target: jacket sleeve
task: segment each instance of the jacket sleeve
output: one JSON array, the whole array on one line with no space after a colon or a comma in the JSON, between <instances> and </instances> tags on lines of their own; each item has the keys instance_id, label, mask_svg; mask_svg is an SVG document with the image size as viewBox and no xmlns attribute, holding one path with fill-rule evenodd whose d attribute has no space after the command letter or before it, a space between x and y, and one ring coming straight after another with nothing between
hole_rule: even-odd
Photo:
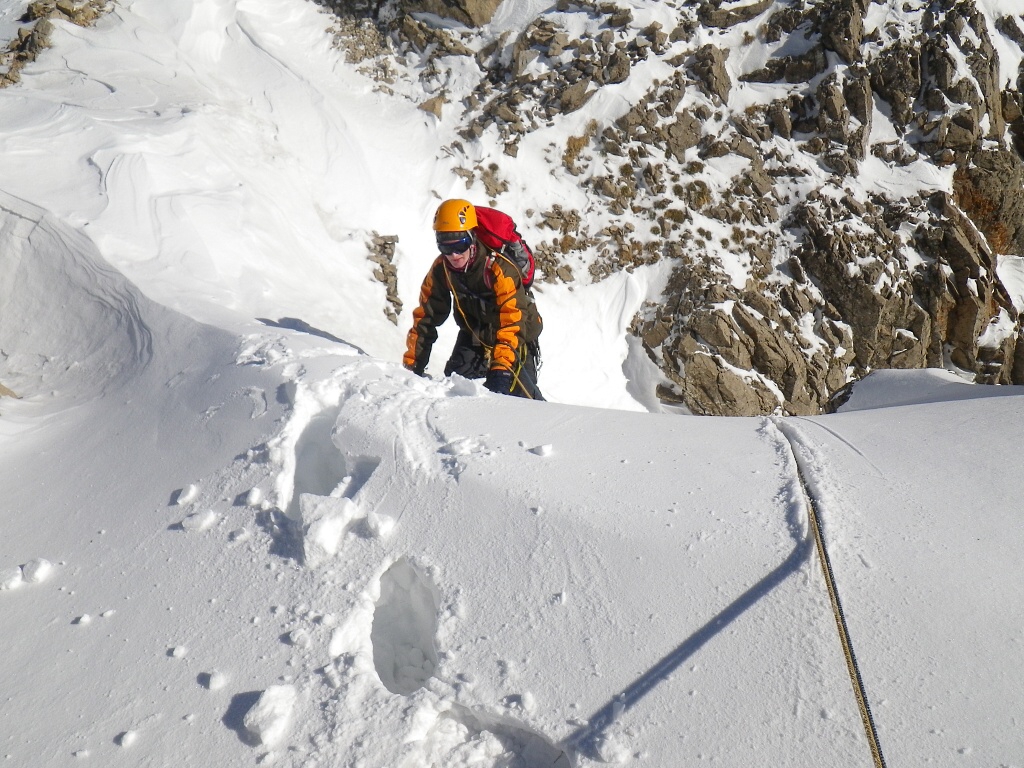
<instances>
[{"instance_id":1,"label":"jacket sleeve","mask_svg":"<svg viewBox=\"0 0 1024 768\"><path fill-rule=\"evenodd\" d=\"M422 284L419 299L419 306L413 311L413 324L407 336L407 349L403 357L404 366L418 374L422 374L429 360L432 347L437 338L437 327L447 319L451 310L451 295L441 257L437 257Z\"/></svg>"},{"instance_id":2,"label":"jacket sleeve","mask_svg":"<svg viewBox=\"0 0 1024 768\"><path fill-rule=\"evenodd\" d=\"M502 268L501 259L495 259L491 265L495 297L498 308L498 324L491 361L491 370L514 370L517 352L523 342L523 312L529 300L517 271L510 267L506 270Z\"/></svg>"}]
</instances>

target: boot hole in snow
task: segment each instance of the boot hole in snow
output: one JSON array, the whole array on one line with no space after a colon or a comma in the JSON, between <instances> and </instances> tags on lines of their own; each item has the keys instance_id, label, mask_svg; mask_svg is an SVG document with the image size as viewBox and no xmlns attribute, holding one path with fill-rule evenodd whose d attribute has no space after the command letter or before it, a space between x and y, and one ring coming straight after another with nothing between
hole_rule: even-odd
<instances>
[{"instance_id":1,"label":"boot hole in snow","mask_svg":"<svg viewBox=\"0 0 1024 768\"><path fill-rule=\"evenodd\" d=\"M392 693L408 695L421 688L432 675L438 660L433 641L437 628L438 599L433 584L410 562L403 558L395 562L382 576L380 582L380 594L375 607L371 630L371 638L375 668L382 683Z\"/></svg>"},{"instance_id":2,"label":"boot hole in snow","mask_svg":"<svg viewBox=\"0 0 1024 768\"><path fill-rule=\"evenodd\" d=\"M336 409L329 409L320 413L311 420L295 444L295 470L292 495L287 512L289 518L297 519L299 512L299 499L302 494L310 494L318 496L329 496L347 475L345 462L341 452L333 443L332 433L338 415Z\"/></svg>"}]
</instances>

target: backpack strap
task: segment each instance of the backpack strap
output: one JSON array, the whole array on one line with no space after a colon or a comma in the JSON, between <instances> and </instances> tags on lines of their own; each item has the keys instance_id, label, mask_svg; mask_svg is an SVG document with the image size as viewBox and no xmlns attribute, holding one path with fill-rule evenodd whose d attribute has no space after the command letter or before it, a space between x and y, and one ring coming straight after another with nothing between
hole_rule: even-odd
<instances>
[{"instance_id":1,"label":"backpack strap","mask_svg":"<svg viewBox=\"0 0 1024 768\"><path fill-rule=\"evenodd\" d=\"M497 256L501 254L488 248L488 253L484 265L484 280L485 284L489 290L493 290L494 286L494 280L491 268L495 261Z\"/></svg>"}]
</instances>

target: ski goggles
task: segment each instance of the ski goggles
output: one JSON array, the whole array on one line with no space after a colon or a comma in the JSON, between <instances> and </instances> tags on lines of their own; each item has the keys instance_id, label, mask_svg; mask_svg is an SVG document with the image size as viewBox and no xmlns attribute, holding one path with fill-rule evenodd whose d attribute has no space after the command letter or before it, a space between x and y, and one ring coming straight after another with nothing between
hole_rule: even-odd
<instances>
[{"instance_id":1,"label":"ski goggles","mask_svg":"<svg viewBox=\"0 0 1024 768\"><path fill-rule=\"evenodd\" d=\"M440 236L438 237L437 246L440 253L444 256L449 256L466 252L474 242L472 235L465 233L459 233L458 239L446 239L442 240Z\"/></svg>"}]
</instances>

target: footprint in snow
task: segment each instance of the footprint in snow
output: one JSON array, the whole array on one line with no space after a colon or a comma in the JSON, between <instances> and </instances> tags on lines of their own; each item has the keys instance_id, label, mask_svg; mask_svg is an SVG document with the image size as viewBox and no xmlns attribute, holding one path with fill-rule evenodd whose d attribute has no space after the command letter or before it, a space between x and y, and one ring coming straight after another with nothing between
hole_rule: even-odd
<instances>
[{"instance_id":1,"label":"footprint in snow","mask_svg":"<svg viewBox=\"0 0 1024 768\"><path fill-rule=\"evenodd\" d=\"M251 403L251 409L250 418L254 420L261 417L267 413L268 409L268 405L265 390L255 387L251 387L244 391Z\"/></svg>"},{"instance_id":2,"label":"footprint in snow","mask_svg":"<svg viewBox=\"0 0 1024 768\"><path fill-rule=\"evenodd\" d=\"M392 693L408 695L421 688L432 675L438 661L433 639L437 629L438 596L433 585L425 575L405 557L393 564L382 576L380 582L380 595L376 603L371 630L374 665L382 684Z\"/></svg>"},{"instance_id":3,"label":"footprint in snow","mask_svg":"<svg viewBox=\"0 0 1024 768\"><path fill-rule=\"evenodd\" d=\"M301 496L306 495L325 497L344 494L351 495L351 474L345 458L340 449L333 442L334 429L338 418L339 407L323 409L309 420L294 444L294 474L292 478L292 496L286 511L289 517L297 520L301 513Z\"/></svg>"},{"instance_id":4,"label":"footprint in snow","mask_svg":"<svg viewBox=\"0 0 1024 768\"><path fill-rule=\"evenodd\" d=\"M473 455L490 456L495 453L482 439L470 438L458 438L439 448L439 453L443 455L442 463L446 470L454 479L458 479L465 467L464 462L460 460Z\"/></svg>"}]
</instances>

